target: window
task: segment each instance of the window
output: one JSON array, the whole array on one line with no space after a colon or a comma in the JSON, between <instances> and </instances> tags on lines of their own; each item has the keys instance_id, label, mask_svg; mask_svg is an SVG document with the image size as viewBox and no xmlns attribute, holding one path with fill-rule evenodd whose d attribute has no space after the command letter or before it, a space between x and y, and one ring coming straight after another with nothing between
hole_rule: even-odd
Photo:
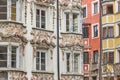
<instances>
[{"instance_id":1,"label":"window","mask_svg":"<svg viewBox=\"0 0 120 80\"><path fill-rule=\"evenodd\" d=\"M70 72L70 53L68 53L66 54L67 60L66 64L67 62L67 72Z\"/></svg>"},{"instance_id":2,"label":"window","mask_svg":"<svg viewBox=\"0 0 120 80\"><path fill-rule=\"evenodd\" d=\"M119 64L120 62L120 50L118 50L119 58L118 57L119 60Z\"/></svg>"},{"instance_id":3,"label":"window","mask_svg":"<svg viewBox=\"0 0 120 80\"><path fill-rule=\"evenodd\" d=\"M79 58L79 54L76 54L75 52L74 57L74 72L78 72L78 67L79 65L78 66L79 62L78 64Z\"/></svg>"},{"instance_id":4,"label":"window","mask_svg":"<svg viewBox=\"0 0 120 80\"><path fill-rule=\"evenodd\" d=\"M7 0L0 0L0 19L7 19Z\"/></svg>"},{"instance_id":5,"label":"window","mask_svg":"<svg viewBox=\"0 0 120 80\"><path fill-rule=\"evenodd\" d=\"M108 27L108 37L111 38L114 36L113 33L114 35L113 31L114 33L112 25L111 27Z\"/></svg>"},{"instance_id":6,"label":"window","mask_svg":"<svg viewBox=\"0 0 120 80\"><path fill-rule=\"evenodd\" d=\"M97 37L98 35L98 25L94 25L93 28L93 37Z\"/></svg>"},{"instance_id":7,"label":"window","mask_svg":"<svg viewBox=\"0 0 120 80\"><path fill-rule=\"evenodd\" d=\"M97 77L92 77L92 80L97 80Z\"/></svg>"},{"instance_id":8,"label":"window","mask_svg":"<svg viewBox=\"0 0 120 80\"><path fill-rule=\"evenodd\" d=\"M9 46L5 45L7 46L0 46L0 67L8 67L8 63L9 61L11 66L9 67L13 68L17 68L17 58L18 60L20 56L17 56L18 52L17 54L18 47L16 46ZM8 59L8 57L9 57L9 58Z\"/></svg>"},{"instance_id":9,"label":"window","mask_svg":"<svg viewBox=\"0 0 120 80\"><path fill-rule=\"evenodd\" d=\"M118 12L120 12L120 1L118 1Z\"/></svg>"},{"instance_id":10,"label":"window","mask_svg":"<svg viewBox=\"0 0 120 80\"><path fill-rule=\"evenodd\" d=\"M98 50L97 50L93 52L93 63L98 63Z\"/></svg>"},{"instance_id":11,"label":"window","mask_svg":"<svg viewBox=\"0 0 120 80\"><path fill-rule=\"evenodd\" d=\"M103 15L108 14L113 14L113 5L111 4L107 4L109 5L104 5L103 8Z\"/></svg>"},{"instance_id":12,"label":"window","mask_svg":"<svg viewBox=\"0 0 120 80\"><path fill-rule=\"evenodd\" d=\"M83 36L84 38L88 38L89 31L88 27L84 27L83 30Z\"/></svg>"},{"instance_id":13,"label":"window","mask_svg":"<svg viewBox=\"0 0 120 80\"><path fill-rule=\"evenodd\" d=\"M21 14L22 16L21 12L22 14L21 8L22 10L21 3L19 0L9 0L11 1L7 0L0 0L0 20L5 20L9 19L15 21L21 21ZM9 5L9 6L8 7L8 5Z\"/></svg>"},{"instance_id":14,"label":"window","mask_svg":"<svg viewBox=\"0 0 120 80\"><path fill-rule=\"evenodd\" d=\"M11 20L16 20L16 0L11 0Z\"/></svg>"},{"instance_id":15,"label":"window","mask_svg":"<svg viewBox=\"0 0 120 80\"><path fill-rule=\"evenodd\" d=\"M69 14L67 12L66 17L66 31L69 31Z\"/></svg>"},{"instance_id":16,"label":"window","mask_svg":"<svg viewBox=\"0 0 120 80\"><path fill-rule=\"evenodd\" d=\"M66 53L66 72L72 72L70 71L77 73L79 72L79 54L78 53L74 53L73 57L72 54L68 53Z\"/></svg>"},{"instance_id":17,"label":"window","mask_svg":"<svg viewBox=\"0 0 120 80\"><path fill-rule=\"evenodd\" d=\"M46 23L46 11L44 10L36 9L36 27L45 29Z\"/></svg>"},{"instance_id":18,"label":"window","mask_svg":"<svg viewBox=\"0 0 120 80\"><path fill-rule=\"evenodd\" d=\"M72 13L73 14L66 13L66 31L77 32L78 32L78 14ZM70 19L71 16L72 19ZM71 23L73 24L70 24Z\"/></svg>"},{"instance_id":19,"label":"window","mask_svg":"<svg viewBox=\"0 0 120 80\"><path fill-rule=\"evenodd\" d=\"M118 24L118 34L120 37L120 24Z\"/></svg>"},{"instance_id":20,"label":"window","mask_svg":"<svg viewBox=\"0 0 120 80\"><path fill-rule=\"evenodd\" d=\"M46 69L46 53L44 52L37 51L36 62L36 70L41 70L45 71Z\"/></svg>"},{"instance_id":21,"label":"window","mask_svg":"<svg viewBox=\"0 0 120 80\"><path fill-rule=\"evenodd\" d=\"M77 14L73 14L73 32L77 32L78 30L78 15Z\"/></svg>"},{"instance_id":22,"label":"window","mask_svg":"<svg viewBox=\"0 0 120 80\"><path fill-rule=\"evenodd\" d=\"M103 63L105 64L110 63L108 64L113 64L114 62L114 52L106 52L105 54L104 52L103 59Z\"/></svg>"},{"instance_id":23,"label":"window","mask_svg":"<svg viewBox=\"0 0 120 80\"><path fill-rule=\"evenodd\" d=\"M94 4L94 14L98 13L98 2L97 2L95 3Z\"/></svg>"},{"instance_id":24,"label":"window","mask_svg":"<svg viewBox=\"0 0 120 80\"><path fill-rule=\"evenodd\" d=\"M87 13L86 12L86 7L83 7L82 12L83 10L83 18L86 18Z\"/></svg>"},{"instance_id":25,"label":"window","mask_svg":"<svg viewBox=\"0 0 120 80\"><path fill-rule=\"evenodd\" d=\"M89 80L89 78L88 77L84 77L84 80Z\"/></svg>"},{"instance_id":26,"label":"window","mask_svg":"<svg viewBox=\"0 0 120 80\"><path fill-rule=\"evenodd\" d=\"M107 28L105 26L103 29L103 38L107 38Z\"/></svg>"},{"instance_id":27,"label":"window","mask_svg":"<svg viewBox=\"0 0 120 80\"><path fill-rule=\"evenodd\" d=\"M84 62L83 60L84 64L88 64L89 62L89 56L88 52L84 52L83 54L83 58Z\"/></svg>"},{"instance_id":28,"label":"window","mask_svg":"<svg viewBox=\"0 0 120 80\"><path fill-rule=\"evenodd\" d=\"M109 27L104 27L103 30L103 38L113 38L114 36L114 31L113 26L107 26Z\"/></svg>"}]
</instances>

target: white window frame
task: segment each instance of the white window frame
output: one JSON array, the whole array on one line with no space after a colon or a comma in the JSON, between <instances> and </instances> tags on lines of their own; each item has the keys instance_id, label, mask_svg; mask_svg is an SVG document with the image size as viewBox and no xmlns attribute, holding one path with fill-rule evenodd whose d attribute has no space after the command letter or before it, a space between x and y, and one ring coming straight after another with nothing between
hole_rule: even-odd
<instances>
[{"instance_id":1,"label":"white window frame","mask_svg":"<svg viewBox=\"0 0 120 80\"><path fill-rule=\"evenodd\" d=\"M39 63L40 67L39 65L39 70L36 69L36 59L37 55L34 60L35 64L34 63L35 67L36 72L37 71L47 71L47 59L48 61L47 56L47 52L48 54L47 50L43 50L39 49L36 51L36 55L38 51L39 52L40 52L39 56L40 56L39 60L40 58L40 63L39 61L40 65ZM40 57L42 51L43 52L45 53L45 70L41 70L41 55Z\"/></svg>"},{"instance_id":2,"label":"white window frame","mask_svg":"<svg viewBox=\"0 0 120 80\"><path fill-rule=\"evenodd\" d=\"M115 11L117 14L118 10L118 4L119 0L116 0L115 3Z\"/></svg>"},{"instance_id":3,"label":"white window frame","mask_svg":"<svg viewBox=\"0 0 120 80\"><path fill-rule=\"evenodd\" d=\"M80 52L78 51L71 51L73 52L69 51L65 51L65 55L66 54L65 57L65 62L66 66L65 64L66 68L66 73L77 73L75 74L80 73L80 64L81 66L80 61ZM75 63L74 65L74 54L78 54L78 72L75 72L74 67ZM70 72L67 72L67 56L66 55L69 54L70 54Z\"/></svg>"},{"instance_id":4,"label":"white window frame","mask_svg":"<svg viewBox=\"0 0 120 80\"><path fill-rule=\"evenodd\" d=\"M11 43L7 42L0 42L0 46L6 46L7 48L7 67L5 68L13 68L11 65L11 54L10 49L12 46L16 46L17 47L16 52L16 68L14 69L20 69L21 68L20 65L21 65L20 62L20 57L23 55L20 54L20 50L19 43L9 42ZM2 67L0 67L0 68L4 68ZM21 62L22 62L22 61L21 60Z\"/></svg>"},{"instance_id":5,"label":"white window frame","mask_svg":"<svg viewBox=\"0 0 120 80\"><path fill-rule=\"evenodd\" d=\"M99 23L94 23L96 24L92 24L92 31L91 29L92 33L92 38L95 39L93 38L98 38L99 36ZM98 36L96 37L94 37L94 26L97 25L98 32Z\"/></svg>"},{"instance_id":6,"label":"white window frame","mask_svg":"<svg viewBox=\"0 0 120 80\"><path fill-rule=\"evenodd\" d=\"M85 8L86 8L86 17L83 17L83 19L87 18L88 17L88 13L87 10L88 12L87 5L88 4L84 5L83 4L82 9Z\"/></svg>"},{"instance_id":7,"label":"white window frame","mask_svg":"<svg viewBox=\"0 0 120 80\"><path fill-rule=\"evenodd\" d=\"M37 27L34 28L37 28L40 29L38 28L43 29L47 29L47 8L43 8L38 6L36 6L35 12L35 26ZM45 11L45 28L41 28L41 10ZM36 26L37 25L36 22L36 10L39 9L40 13L40 23L39 21L40 25L39 23L40 26L38 26L40 27Z\"/></svg>"},{"instance_id":8,"label":"white window frame","mask_svg":"<svg viewBox=\"0 0 120 80\"><path fill-rule=\"evenodd\" d=\"M2 19L6 21L7 20L13 21L16 22L21 22L22 20L21 16L22 18L22 8L21 4L22 6L21 2L22 4L21 0L17 0L16 3L16 20L12 20L11 17L11 0L7 0L7 19ZM1 18L0 20L2 20Z\"/></svg>"},{"instance_id":9,"label":"white window frame","mask_svg":"<svg viewBox=\"0 0 120 80\"><path fill-rule=\"evenodd\" d=\"M65 31L68 32L78 33L79 31L79 20L80 16L79 18L79 12L78 11L74 11L70 12L66 11L64 12L65 16ZM75 32L73 29L73 14L76 14L77 16L77 22L78 20L77 25L77 30ZM70 14L68 15L69 17L69 31L66 30L66 26L67 28L66 23L66 14Z\"/></svg>"},{"instance_id":10,"label":"white window frame","mask_svg":"<svg viewBox=\"0 0 120 80\"><path fill-rule=\"evenodd\" d=\"M99 1L97 0L91 2L92 6L91 4L92 11L92 15L95 15L99 13ZM97 13L94 13L94 4L97 3L98 5L98 9Z\"/></svg>"}]
</instances>

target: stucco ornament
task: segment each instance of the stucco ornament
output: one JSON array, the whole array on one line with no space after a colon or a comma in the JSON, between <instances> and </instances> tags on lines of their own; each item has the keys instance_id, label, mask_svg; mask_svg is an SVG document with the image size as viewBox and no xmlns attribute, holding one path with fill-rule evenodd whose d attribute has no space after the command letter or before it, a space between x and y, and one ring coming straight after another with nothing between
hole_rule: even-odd
<instances>
[{"instance_id":1,"label":"stucco ornament","mask_svg":"<svg viewBox=\"0 0 120 80\"><path fill-rule=\"evenodd\" d=\"M37 31L35 30L31 32L31 35L33 35L33 39L31 40L30 41L33 46L34 54L34 56L36 56L36 52L37 48L41 48L46 49L54 48L55 46L54 39L56 39L56 37L50 33L49 32L41 31ZM52 52L52 51L51 50L51 52Z\"/></svg>"}]
</instances>

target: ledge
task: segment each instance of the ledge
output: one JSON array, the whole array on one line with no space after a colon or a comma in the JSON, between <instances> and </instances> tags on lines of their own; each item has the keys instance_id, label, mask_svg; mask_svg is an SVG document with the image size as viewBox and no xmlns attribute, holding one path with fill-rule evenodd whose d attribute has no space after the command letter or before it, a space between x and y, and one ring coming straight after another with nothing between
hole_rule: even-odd
<instances>
[{"instance_id":1,"label":"ledge","mask_svg":"<svg viewBox=\"0 0 120 80\"><path fill-rule=\"evenodd\" d=\"M40 28L33 27L35 28L31 28L34 30L38 30L45 31L53 33L54 31L49 30Z\"/></svg>"},{"instance_id":2,"label":"ledge","mask_svg":"<svg viewBox=\"0 0 120 80\"><path fill-rule=\"evenodd\" d=\"M61 32L61 34L71 34L80 35L84 35L77 32Z\"/></svg>"},{"instance_id":3,"label":"ledge","mask_svg":"<svg viewBox=\"0 0 120 80\"><path fill-rule=\"evenodd\" d=\"M83 74L77 73L62 73L61 76L83 76Z\"/></svg>"},{"instance_id":4,"label":"ledge","mask_svg":"<svg viewBox=\"0 0 120 80\"><path fill-rule=\"evenodd\" d=\"M53 72L41 71L32 71L32 73L36 73L45 74L55 74Z\"/></svg>"},{"instance_id":5,"label":"ledge","mask_svg":"<svg viewBox=\"0 0 120 80\"><path fill-rule=\"evenodd\" d=\"M24 71L19 69L13 68L0 68L0 72L7 71L13 71L22 72L26 72Z\"/></svg>"}]
</instances>

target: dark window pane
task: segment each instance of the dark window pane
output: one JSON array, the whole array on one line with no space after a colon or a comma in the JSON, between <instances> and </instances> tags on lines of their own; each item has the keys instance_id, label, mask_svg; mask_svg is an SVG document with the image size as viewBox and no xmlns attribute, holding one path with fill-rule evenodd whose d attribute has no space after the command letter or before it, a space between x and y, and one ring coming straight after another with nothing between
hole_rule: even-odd
<instances>
[{"instance_id":1,"label":"dark window pane","mask_svg":"<svg viewBox=\"0 0 120 80\"><path fill-rule=\"evenodd\" d=\"M67 68L67 72L70 72L70 54L68 52L66 55L67 63L66 61Z\"/></svg>"},{"instance_id":2,"label":"dark window pane","mask_svg":"<svg viewBox=\"0 0 120 80\"><path fill-rule=\"evenodd\" d=\"M97 50L93 52L93 63L98 63L98 50Z\"/></svg>"},{"instance_id":3,"label":"dark window pane","mask_svg":"<svg viewBox=\"0 0 120 80\"><path fill-rule=\"evenodd\" d=\"M96 3L98 2L94 3L94 14L98 13L98 3Z\"/></svg>"},{"instance_id":4,"label":"dark window pane","mask_svg":"<svg viewBox=\"0 0 120 80\"><path fill-rule=\"evenodd\" d=\"M97 37L98 35L98 26L96 25L92 27L94 28L93 29L94 37Z\"/></svg>"},{"instance_id":5,"label":"dark window pane","mask_svg":"<svg viewBox=\"0 0 120 80\"><path fill-rule=\"evenodd\" d=\"M88 64L89 62L89 56L88 52L84 52L83 55L83 60L84 64Z\"/></svg>"},{"instance_id":6,"label":"dark window pane","mask_svg":"<svg viewBox=\"0 0 120 80\"><path fill-rule=\"evenodd\" d=\"M89 32L88 27L84 27L83 30L83 36L84 38L88 38L88 36Z\"/></svg>"},{"instance_id":7,"label":"dark window pane","mask_svg":"<svg viewBox=\"0 0 120 80\"><path fill-rule=\"evenodd\" d=\"M7 67L7 61L1 61L0 59L0 67Z\"/></svg>"},{"instance_id":8,"label":"dark window pane","mask_svg":"<svg viewBox=\"0 0 120 80\"><path fill-rule=\"evenodd\" d=\"M87 17L86 16L86 7L85 7L81 10L83 10L83 18Z\"/></svg>"},{"instance_id":9,"label":"dark window pane","mask_svg":"<svg viewBox=\"0 0 120 80\"><path fill-rule=\"evenodd\" d=\"M70 14L66 13L66 31L69 31L69 15Z\"/></svg>"},{"instance_id":10,"label":"dark window pane","mask_svg":"<svg viewBox=\"0 0 120 80\"><path fill-rule=\"evenodd\" d=\"M7 54L1 54L0 52L0 60L7 60Z\"/></svg>"},{"instance_id":11,"label":"dark window pane","mask_svg":"<svg viewBox=\"0 0 120 80\"><path fill-rule=\"evenodd\" d=\"M0 5L7 5L7 0L0 0Z\"/></svg>"},{"instance_id":12,"label":"dark window pane","mask_svg":"<svg viewBox=\"0 0 120 80\"><path fill-rule=\"evenodd\" d=\"M7 19L7 13L4 14L0 13L0 19Z\"/></svg>"}]
</instances>

